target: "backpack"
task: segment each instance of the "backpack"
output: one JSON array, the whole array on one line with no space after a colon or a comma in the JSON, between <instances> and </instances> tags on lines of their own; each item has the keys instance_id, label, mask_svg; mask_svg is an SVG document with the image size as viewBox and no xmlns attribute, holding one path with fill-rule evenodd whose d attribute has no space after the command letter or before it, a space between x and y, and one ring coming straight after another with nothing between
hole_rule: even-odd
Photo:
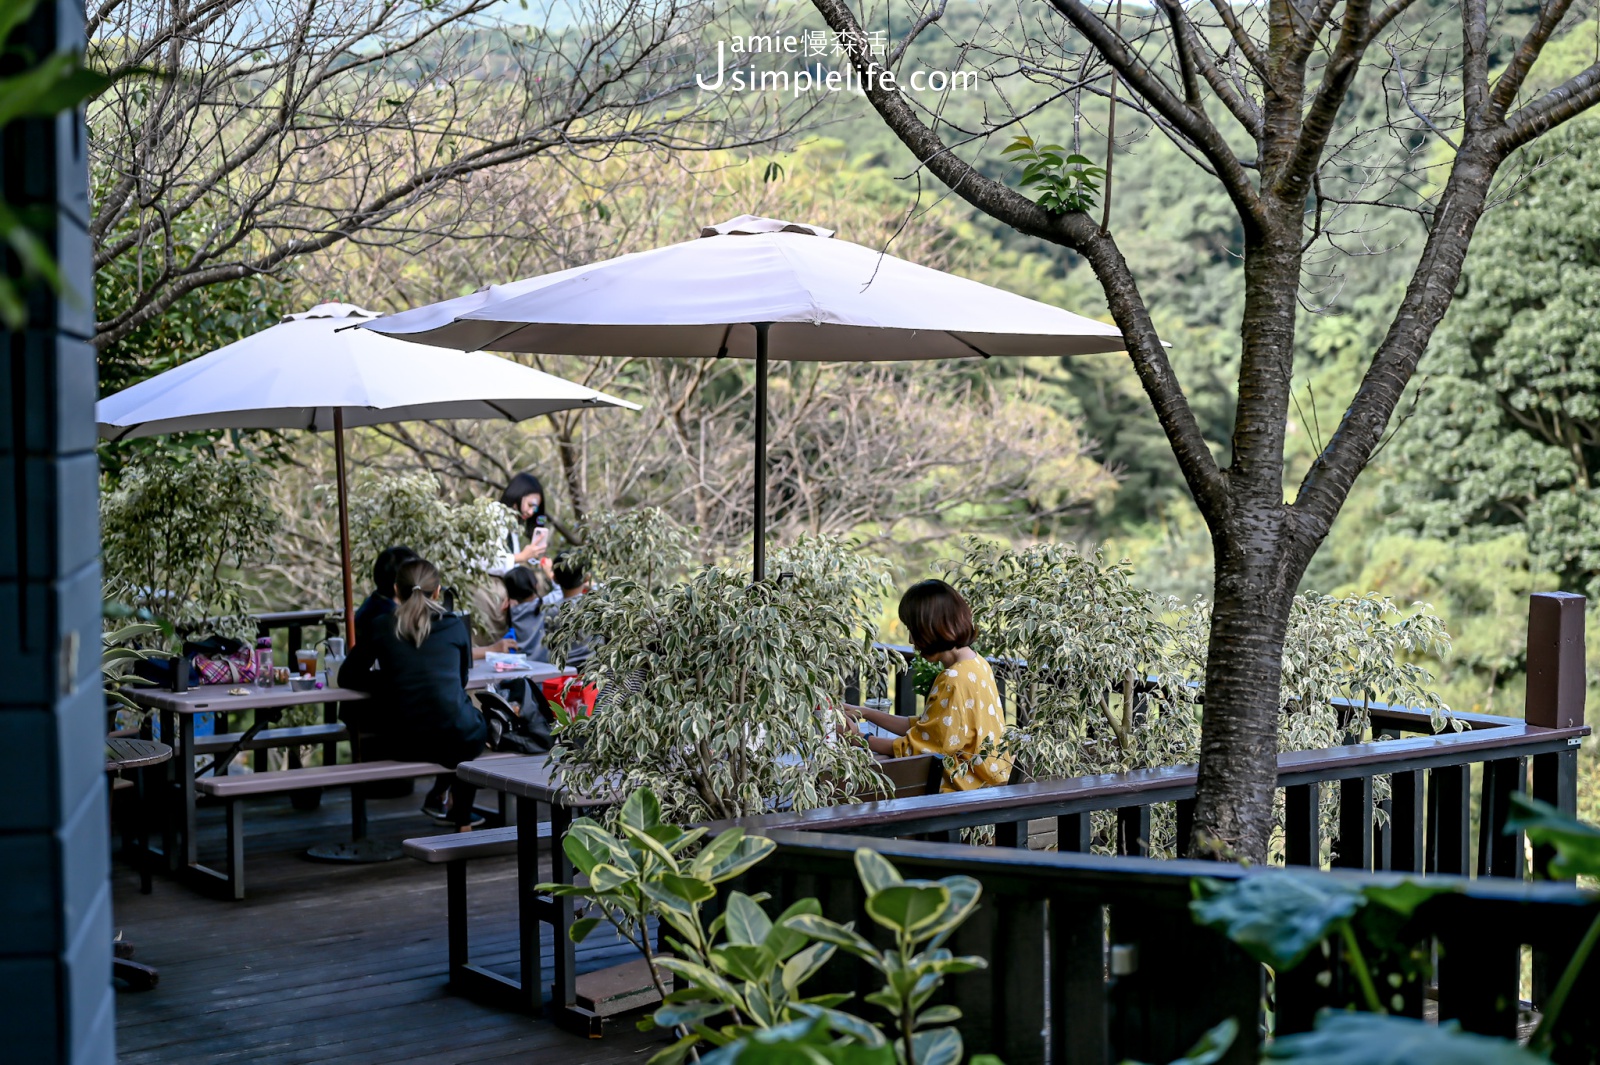
<instances>
[{"instance_id":1,"label":"backpack","mask_svg":"<svg viewBox=\"0 0 1600 1065\"><path fill-rule=\"evenodd\" d=\"M493 751L527 754L540 754L548 752L554 744L544 717L537 713L523 716L503 698L494 692L482 691L473 693L488 730L487 747Z\"/></svg>"}]
</instances>

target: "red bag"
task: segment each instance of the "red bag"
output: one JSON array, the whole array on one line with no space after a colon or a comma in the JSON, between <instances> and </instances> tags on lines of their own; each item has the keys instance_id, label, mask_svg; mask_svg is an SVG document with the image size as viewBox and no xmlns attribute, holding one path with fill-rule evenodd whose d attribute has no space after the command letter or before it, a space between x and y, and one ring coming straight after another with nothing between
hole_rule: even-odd
<instances>
[{"instance_id":1,"label":"red bag","mask_svg":"<svg viewBox=\"0 0 1600 1065\"><path fill-rule=\"evenodd\" d=\"M199 654L194 657L194 666L202 684L226 684L253 681L257 675L254 657L249 650L242 650L232 655L214 658Z\"/></svg>"},{"instance_id":2,"label":"red bag","mask_svg":"<svg viewBox=\"0 0 1600 1065\"><path fill-rule=\"evenodd\" d=\"M592 716L597 696L597 687L592 684L586 685L574 678L566 677L547 678L541 682L541 691L552 707L560 705L571 715Z\"/></svg>"}]
</instances>

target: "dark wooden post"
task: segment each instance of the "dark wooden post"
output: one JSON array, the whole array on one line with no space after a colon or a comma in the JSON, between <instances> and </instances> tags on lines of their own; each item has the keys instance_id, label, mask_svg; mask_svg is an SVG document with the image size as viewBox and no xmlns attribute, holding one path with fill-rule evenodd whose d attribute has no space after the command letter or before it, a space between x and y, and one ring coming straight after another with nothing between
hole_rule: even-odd
<instances>
[{"instance_id":1,"label":"dark wooden post","mask_svg":"<svg viewBox=\"0 0 1600 1065\"><path fill-rule=\"evenodd\" d=\"M1372 777L1360 777L1340 781L1339 828L1340 833L1332 865L1338 867L1370 871L1373 867L1374 837L1373 826L1374 789Z\"/></svg>"},{"instance_id":2,"label":"dark wooden post","mask_svg":"<svg viewBox=\"0 0 1600 1065\"><path fill-rule=\"evenodd\" d=\"M6 850L0 877L6 902L0 924L0 983L5 1044L0 1059L18 1062L108 1064L115 1060L108 824L103 742L107 721L99 674L101 613L94 408L97 387L85 129L81 109L50 117L13 121L0 138L0 192L11 211L30 219L58 266L64 289L58 297L42 284L26 289L27 323L19 331L0 329L0 484L0 672L6 679L0 702L0 827ZM0 78L18 74L24 57L83 49L84 5L78 0L43 0L0 47ZM8 276L17 277L15 258L2 251Z\"/></svg>"},{"instance_id":3,"label":"dark wooden post","mask_svg":"<svg viewBox=\"0 0 1600 1065\"><path fill-rule=\"evenodd\" d=\"M1584 597L1567 593L1535 593L1530 597L1527 645L1527 680L1524 717L1529 725L1547 728L1570 728L1584 726L1586 683ZM1576 814L1578 741L1569 750L1532 757L1531 795L1568 813ZM1542 1004L1564 960L1536 950L1532 975L1532 1000ZM1549 847L1536 847L1531 858L1535 876L1546 876L1553 853Z\"/></svg>"},{"instance_id":4,"label":"dark wooden post","mask_svg":"<svg viewBox=\"0 0 1600 1065\"><path fill-rule=\"evenodd\" d=\"M1537 593L1530 596L1527 654L1526 720L1529 725L1547 728L1576 728L1585 725L1585 598L1570 593ZM1532 795L1567 812L1576 813L1578 739L1574 739L1570 750L1533 757ZM1542 848L1534 854L1534 870L1541 875L1547 870L1550 855Z\"/></svg>"},{"instance_id":5,"label":"dark wooden post","mask_svg":"<svg viewBox=\"0 0 1600 1065\"><path fill-rule=\"evenodd\" d=\"M1309 784L1289 786L1285 790L1286 814L1285 834L1286 864L1298 866L1320 867L1320 783L1313 782Z\"/></svg>"}]
</instances>

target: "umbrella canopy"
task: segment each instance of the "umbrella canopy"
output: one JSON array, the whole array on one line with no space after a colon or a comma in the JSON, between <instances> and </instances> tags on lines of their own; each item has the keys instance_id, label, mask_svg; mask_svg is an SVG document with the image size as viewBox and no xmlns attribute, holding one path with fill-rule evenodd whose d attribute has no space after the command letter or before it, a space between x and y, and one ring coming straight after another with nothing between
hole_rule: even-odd
<instances>
[{"instance_id":1,"label":"umbrella canopy","mask_svg":"<svg viewBox=\"0 0 1600 1065\"><path fill-rule=\"evenodd\" d=\"M212 429L304 429L335 432L344 601L348 637L353 639L353 601L343 429L411 420L490 419L517 421L558 411L586 407L620 407L637 410L639 406L493 355L452 351L395 339L353 327L380 316L352 304L325 303L99 401L95 411L101 437L113 440Z\"/></svg>"},{"instance_id":2,"label":"umbrella canopy","mask_svg":"<svg viewBox=\"0 0 1600 1065\"><path fill-rule=\"evenodd\" d=\"M756 474L754 569L757 580L765 574L766 366L770 358L810 361L889 361L1005 356L1061 356L1125 350L1125 343L1117 327L833 237L833 231L816 226L748 215L703 230L698 239L500 286L367 323L366 328L397 337L459 349L647 357L730 357L756 359Z\"/></svg>"},{"instance_id":3,"label":"umbrella canopy","mask_svg":"<svg viewBox=\"0 0 1600 1065\"><path fill-rule=\"evenodd\" d=\"M430 346L404 342L351 326L380 316L349 304L325 303L101 400L95 409L101 437L114 440L172 433L230 428L333 430L338 411L346 428L415 420L490 419L517 421L567 409L591 406L638 408L633 404L525 366L482 352L446 352Z\"/></svg>"},{"instance_id":4,"label":"umbrella canopy","mask_svg":"<svg viewBox=\"0 0 1600 1065\"><path fill-rule=\"evenodd\" d=\"M1124 350L1124 340L1116 327L974 281L926 267L838 238L820 227L746 216L704 230L702 238L504 285L379 319L367 327L387 335L462 349L594 355L755 358L757 323L769 323L768 355L772 358L808 361L891 361L999 356L1060 356Z\"/></svg>"}]
</instances>

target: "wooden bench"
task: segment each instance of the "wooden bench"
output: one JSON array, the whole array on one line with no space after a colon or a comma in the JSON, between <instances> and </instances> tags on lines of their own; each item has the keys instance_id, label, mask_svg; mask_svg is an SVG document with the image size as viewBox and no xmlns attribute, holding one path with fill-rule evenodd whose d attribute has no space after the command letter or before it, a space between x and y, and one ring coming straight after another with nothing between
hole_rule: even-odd
<instances>
[{"instance_id":1,"label":"wooden bench","mask_svg":"<svg viewBox=\"0 0 1600 1065\"><path fill-rule=\"evenodd\" d=\"M201 778L194 783L198 793L222 801L226 807L227 851L224 869L220 871L197 864L192 868L226 885L226 895L236 900L244 898L244 828L242 799L255 796L289 794L306 790L351 786L352 840L365 840L367 828L365 797L356 785L382 781L434 776L450 771L435 763L382 760L347 764ZM518 756L492 753L481 757L488 759Z\"/></svg>"},{"instance_id":2,"label":"wooden bench","mask_svg":"<svg viewBox=\"0 0 1600 1065\"><path fill-rule=\"evenodd\" d=\"M220 734L195 738L194 753L198 755L216 755L236 749L240 752L315 745L341 741L349 738L348 729L341 723L304 726L262 729L251 736L244 732Z\"/></svg>"},{"instance_id":3,"label":"wooden bench","mask_svg":"<svg viewBox=\"0 0 1600 1065\"><path fill-rule=\"evenodd\" d=\"M478 966L470 962L466 876L467 862L482 858L516 855L519 836L516 824L470 833L454 833L409 839L403 842L404 853L427 864L444 864L447 876L448 990L498 1008L521 1010L530 1009L529 997L522 992L521 981ZM639 959L576 977L577 1012L596 1020L635 1010L659 1002L645 960ZM550 821L537 823L538 838L548 840L552 832ZM599 1032L598 1024L578 1026L585 1032ZM574 1017L564 1018L566 1026L574 1028Z\"/></svg>"},{"instance_id":4,"label":"wooden bench","mask_svg":"<svg viewBox=\"0 0 1600 1065\"><path fill-rule=\"evenodd\" d=\"M520 982L475 965L470 961L466 869L469 862L477 859L516 855L519 825L508 826L465 833L458 832L404 840L402 846L405 854L426 864L444 864L446 871L447 896L448 986L453 993L505 1008L521 1008ZM544 821L537 824L538 837L549 839L551 823Z\"/></svg>"}]
</instances>

